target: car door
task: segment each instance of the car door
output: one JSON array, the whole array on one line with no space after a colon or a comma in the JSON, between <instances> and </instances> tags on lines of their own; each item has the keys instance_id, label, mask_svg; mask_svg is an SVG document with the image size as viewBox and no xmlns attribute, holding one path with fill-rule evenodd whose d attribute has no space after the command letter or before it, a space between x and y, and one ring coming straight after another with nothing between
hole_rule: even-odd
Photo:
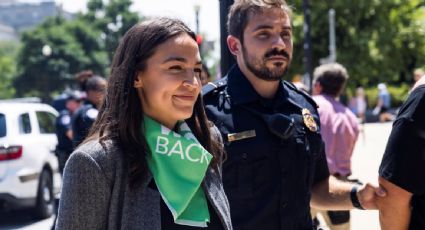
<instances>
[{"instance_id":1,"label":"car door","mask_svg":"<svg viewBox=\"0 0 425 230\"><path fill-rule=\"evenodd\" d=\"M58 170L58 161L56 156L54 153L57 143L57 137L55 131L55 124L57 116L53 113L48 111L36 111L36 116L38 124L40 144L41 142L42 146L41 147L45 150L42 152L43 156L40 156L43 161L42 164L48 164L53 171L53 189L55 194L59 192L60 188L61 181L61 177Z\"/></svg>"},{"instance_id":2,"label":"car door","mask_svg":"<svg viewBox=\"0 0 425 230\"><path fill-rule=\"evenodd\" d=\"M38 125L40 142L44 147L46 150L45 152L50 154L48 155L54 155L54 151L56 147L57 143L57 138L55 132L55 125L56 115L47 111L36 111L36 116Z\"/></svg>"}]
</instances>

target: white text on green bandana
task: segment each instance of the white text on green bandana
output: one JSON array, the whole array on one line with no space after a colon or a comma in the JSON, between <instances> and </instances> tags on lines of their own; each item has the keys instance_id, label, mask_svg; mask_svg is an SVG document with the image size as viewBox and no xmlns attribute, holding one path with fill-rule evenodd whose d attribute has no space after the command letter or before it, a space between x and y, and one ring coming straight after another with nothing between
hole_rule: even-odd
<instances>
[{"instance_id":1,"label":"white text on green bandana","mask_svg":"<svg viewBox=\"0 0 425 230\"><path fill-rule=\"evenodd\" d=\"M148 158L148 165L160 193L164 201L172 213L175 223L185 225L201 227L206 227L209 220L209 212L205 194L201 186L204 177L209 164L212 158L211 154L201 146L185 122L178 123L178 132L174 132L145 115L144 120L144 126L145 134L151 154Z\"/></svg>"}]
</instances>

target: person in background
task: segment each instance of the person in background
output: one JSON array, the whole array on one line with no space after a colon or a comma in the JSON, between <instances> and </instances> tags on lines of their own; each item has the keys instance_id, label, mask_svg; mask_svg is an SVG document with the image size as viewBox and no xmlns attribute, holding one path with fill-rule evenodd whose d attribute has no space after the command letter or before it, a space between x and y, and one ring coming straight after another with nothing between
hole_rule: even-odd
<instances>
[{"instance_id":1,"label":"person in background","mask_svg":"<svg viewBox=\"0 0 425 230\"><path fill-rule=\"evenodd\" d=\"M85 90L87 80L91 77L95 75L94 74L92 70L84 70L82 71L81 71L76 74L75 75L75 79L78 85L79 89L83 94L84 97L86 97L86 88Z\"/></svg>"},{"instance_id":2,"label":"person in background","mask_svg":"<svg viewBox=\"0 0 425 230\"><path fill-rule=\"evenodd\" d=\"M200 77L202 70L201 58L195 35L181 20L165 18L154 18L135 25L123 36L113 58L106 96L87 139L72 153L65 168L58 218L56 229L98 229L193 230L199 229L214 230L232 230L229 206L222 184L221 175L221 167L223 156L222 142L217 128L207 120L200 93L201 89Z\"/></svg>"},{"instance_id":3,"label":"person in background","mask_svg":"<svg viewBox=\"0 0 425 230\"><path fill-rule=\"evenodd\" d=\"M425 77L421 77L416 83L408 98L401 107L393 126L379 170L379 185L387 191L387 196L378 200L380 225L383 230L393 229L398 230L406 229L413 230L420 230L425 229Z\"/></svg>"},{"instance_id":4,"label":"person in background","mask_svg":"<svg viewBox=\"0 0 425 230\"><path fill-rule=\"evenodd\" d=\"M58 161L60 174L63 176L63 172L66 162L73 150L73 145L72 141L73 137L71 122L72 115L76 112L81 105L81 101L83 100L83 95L78 91L66 91L63 93L65 102L65 109L60 111L55 123L55 131L58 141L55 151ZM57 217L57 212L58 202L56 199L55 212L55 219L51 229L54 230Z\"/></svg>"},{"instance_id":5,"label":"person in background","mask_svg":"<svg viewBox=\"0 0 425 230\"><path fill-rule=\"evenodd\" d=\"M86 94L86 99L83 106L75 112L72 118L73 144L74 148L80 144L84 140L87 135L90 128L96 119L101 105L103 100L105 96L107 83L103 77L96 75L87 78L84 87Z\"/></svg>"},{"instance_id":6,"label":"person in background","mask_svg":"<svg viewBox=\"0 0 425 230\"><path fill-rule=\"evenodd\" d=\"M314 101L317 103L321 126L321 134L324 142L327 161L330 173L340 180L347 181L352 172L351 169L351 158L359 133L359 124L357 118L351 110L339 101L340 96L345 87L349 77L346 68L337 63L320 65L314 71L313 83L316 95L313 96ZM334 230L350 229L350 211L332 211L322 212L312 209L313 217L318 213L322 213L327 226Z\"/></svg>"},{"instance_id":7,"label":"person in background","mask_svg":"<svg viewBox=\"0 0 425 230\"><path fill-rule=\"evenodd\" d=\"M202 86L206 85L207 84L211 81L211 76L209 71L206 65L203 62L202 66L201 81Z\"/></svg>"},{"instance_id":8,"label":"person in background","mask_svg":"<svg viewBox=\"0 0 425 230\"><path fill-rule=\"evenodd\" d=\"M382 122L392 121L394 120L394 116L388 111L391 107L391 97L387 89L387 87L385 83L379 83L377 87L378 89L378 97L377 104L373 112L374 115L379 115L379 121Z\"/></svg>"},{"instance_id":9,"label":"person in background","mask_svg":"<svg viewBox=\"0 0 425 230\"><path fill-rule=\"evenodd\" d=\"M83 99L86 97L85 88L85 83L88 78L92 76L93 76L93 72L90 70L86 70L80 72L75 75L75 80L77 84L79 89L79 93ZM63 92L63 93L56 97L54 99L52 103L52 107L56 109L59 112L66 109L65 103L68 96L67 92L72 90L68 89Z\"/></svg>"},{"instance_id":10,"label":"person in background","mask_svg":"<svg viewBox=\"0 0 425 230\"><path fill-rule=\"evenodd\" d=\"M369 184L362 186L339 180L329 174L323 142L320 133L320 122L316 105L313 99L282 78L288 70L292 57L293 46L292 42L291 9L284 0L236 0L229 10L227 46L236 59L236 64L231 68L225 77L211 84L205 85L202 90L207 116L219 129L225 142L227 158L223 165L223 180L224 188L229 199L234 229L255 230L261 229L274 230L280 229L291 230L313 229L313 225L310 210L310 204L316 208L327 210L346 210L354 208L376 209L376 199L375 188Z\"/></svg>"},{"instance_id":11,"label":"person in background","mask_svg":"<svg viewBox=\"0 0 425 230\"><path fill-rule=\"evenodd\" d=\"M425 72L422 68L418 68L414 70L413 75L413 81L414 81L409 92L410 93L413 89L414 85L415 87L416 82L418 82L424 75L425 77Z\"/></svg>"},{"instance_id":12,"label":"person in background","mask_svg":"<svg viewBox=\"0 0 425 230\"><path fill-rule=\"evenodd\" d=\"M350 108L353 113L357 116L361 124L362 123L363 124L366 120L367 98L366 100L366 97L365 92L363 88L363 87L360 86L356 88L355 94L350 100Z\"/></svg>"},{"instance_id":13,"label":"person in background","mask_svg":"<svg viewBox=\"0 0 425 230\"><path fill-rule=\"evenodd\" d=\"M81 93L78 91L70 91L66 92L65 91L66 99L65 105L66 109L60 111L59 115L56 120L56 135L58 139L58 143L56 147L56 154L58 158L60 174L63 175L63 171L66 162L73 150L73 144L72 142L73 138L73 134L71 122L72 116L79 108L83 99Z\"/></svg>"},{"instance_id":14,"label":"person in background","mask_svg":"<svg viewBox=\"0 0 425 230\"><path fill-rule=\"evenodd\" d=\"M414 72L414 81L415 83L424 76L425 76L425 73L423 69L419 68L417 69L415 69Z\"/></svg>"}]
</instances>

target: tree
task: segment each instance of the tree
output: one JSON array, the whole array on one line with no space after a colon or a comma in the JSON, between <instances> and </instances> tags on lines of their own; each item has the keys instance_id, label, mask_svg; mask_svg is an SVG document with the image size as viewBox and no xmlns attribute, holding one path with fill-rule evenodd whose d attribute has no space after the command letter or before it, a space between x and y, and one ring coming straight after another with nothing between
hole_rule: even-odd
<instances>
[{"instance_id":1,"label":"tree","mask_svg":"<svg viewBox=\"0 0 425 230\"><path fill-rule=\"evenodd\" d=\"M328 9L333 8L336 12L336 27L337 61L346 66L351 77L350 84L374 85L381 81L397 84L411 80L411 72L417 66L425 66L425 8L425 2L417 0L400 1L396 0L379 0L373 1L363 0L355 1L311 1L311 32L313 43L314 66L320 65L319 59L329 55L328 46ZM292 1L296 9L293 16L294 32L294 59L292 63L291 74L303 72L302 59L303 54L302 11L302 0Z\"/></svg>"},{"instance_id":2,"label":"tree","mask_svg":"<svg viewBox=\"0 0 425 230\"><path fill-rule=\"evenodd\" d=\"M66 21L60 16L49 19L34 29L26 32L21 37L22 47L18 56L18 75L13 84L16 88L18 96L38 96L45 100L49 101L52 94L62 91L65 87L74 84L74 74L83 70L89 69L98 74L103 75L107 74L107 69L113 56L113 52L116 48L120 39L128 29L139 21L139 16L135 13L129 10L132 3L130 0L110 0L106 4L101 0L90 0L88 3L88 12L84 14L80 12L73 21ZM50 51L42 53L43 49Z\"/></svg>"},{"instance_id":3,"label":"tree","mask_svg":"<svg viewBox=\"0 0 425 230\"><path fill-rule=\"evenodd\" d=\"M88 11L86 15L80 15L81 19L89 23L92 23L94 27L102 32L102 36L105 41L105 49L108 53L109 61L111 61L115 50L118 45L119 41L126 31L130 29L134 25L139 22L140 18L137 13L130 11L130 8L132 4L132 0L109 0L107 5L101 0L89 0L87 5Z\"/></svg>"},{"instance_id":4,"label":"tree","mask_svg":"<svg viewBox=\"0 0 425 230\"><path fill-rule=\"evenodd\" d=\"M12 85L16 72L15 58L17 52L18 44L14 42L2 42L0 45L0 83L1 81L0 88L0 99L14 98L15 90Z\"/></svg>"},{"instance_id":5,"label":"tree","mask_svg":"<svg viewBox=\"0 0 425 230\"><path fill-rule=\"evenodd\" d=\"M49 19L33 30L25 32L21 37L22 47L19 53L18 58L19 73L14 82L18 96L39 96L44 100L49 101L52 93L63 90L65 86L73 83L72 75L84 69L91 68L101 71L105 68L106 60L99 51L102 47L98 38L100 33L79 21L66 22L62 17L55 17Z\"/></svg>"}]
</instances>

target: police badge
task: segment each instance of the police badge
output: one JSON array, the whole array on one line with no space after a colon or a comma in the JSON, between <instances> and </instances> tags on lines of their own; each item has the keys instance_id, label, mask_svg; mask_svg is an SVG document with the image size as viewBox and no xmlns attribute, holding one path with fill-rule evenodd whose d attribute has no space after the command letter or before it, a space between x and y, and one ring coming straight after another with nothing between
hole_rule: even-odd
<instances>
[{"instance_id":1,"label":"police badge","mask_svg":"<svg viewBox=\"0 0 425 230\"><path fill-rule=\"evenodd\" d=\"M309 130L313 132L317 132L318 131L318 127L311 113L307 108L303 108L302 110L302 114L304 123Z\"/></svg>"}]
</instances>

